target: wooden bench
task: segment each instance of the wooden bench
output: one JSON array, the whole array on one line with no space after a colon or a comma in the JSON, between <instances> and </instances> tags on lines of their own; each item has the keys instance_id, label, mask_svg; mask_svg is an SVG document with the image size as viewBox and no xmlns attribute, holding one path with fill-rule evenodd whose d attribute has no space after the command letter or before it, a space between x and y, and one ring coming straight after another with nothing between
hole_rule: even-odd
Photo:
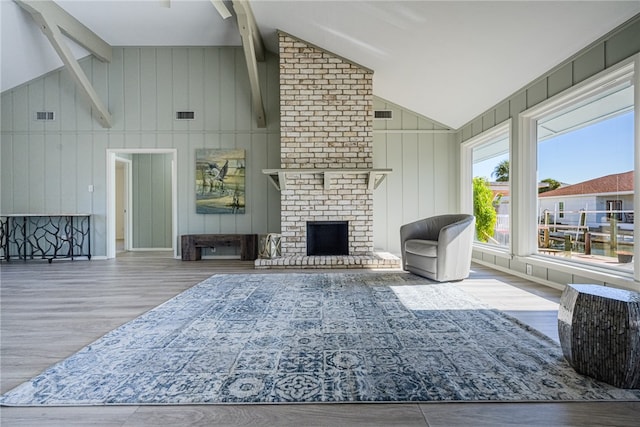
<instances>
[{"instance_id":1,"label":"wooden bench","mask_svg":"<svg viewBox=\"0 0 640 427\"><path fill-rule=\"evenodd\" d=\"M201 260L201 251L202 247L211 248L223 246L240 246L241 260L255 260L257 257L257 234L191 234L191 235L181 235L181 253L183 261L194 261Z\"/></svg>"}]
</instances>

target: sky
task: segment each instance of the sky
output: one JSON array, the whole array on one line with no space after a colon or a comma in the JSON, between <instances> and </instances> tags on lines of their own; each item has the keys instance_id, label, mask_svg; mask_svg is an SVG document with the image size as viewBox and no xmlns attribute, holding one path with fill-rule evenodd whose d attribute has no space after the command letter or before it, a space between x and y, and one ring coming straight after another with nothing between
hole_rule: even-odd
<instances>
[{"instance_id":1,"label":"sky","mask_svg":"<svg viewBox=\"0 0 640 427\"><path fill-rule=\"evenodd\" d=\"M542 141L538 147L538 179L551 178L566 184L573 184L606 175L630 171L634 169L633 131L633 112L629 112L611 119L562 135ZM508 153L474 165L473 176L485 176L491 181L496 180L492 174L495 166L503 160L508 160Z\"/></svg>"}]
</instances>

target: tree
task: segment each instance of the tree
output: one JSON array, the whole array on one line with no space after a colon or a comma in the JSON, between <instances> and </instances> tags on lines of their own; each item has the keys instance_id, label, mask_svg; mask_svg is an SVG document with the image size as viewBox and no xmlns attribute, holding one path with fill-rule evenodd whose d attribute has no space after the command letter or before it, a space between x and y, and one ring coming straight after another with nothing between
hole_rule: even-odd
<instances>
[{"instance_id":1,"label":"tree","mask_svg":"<svg viewBox=\"0 0 640 427\"><path fill-rule=\"evenodd\" d=\"M495 167L492 176L495 176L497 182L508 182L509 180L509 160L503 160Z\"/></svg>"},{"instance_id":2,"label":"tree","mask_svg":"<svg viewBox=\"0 0 640 427\"><path fill-rule=\"evenodd\" d=\"M493 204L493 194L486 179L481 177L475 177L473 180L473 190L474 212L476 219L476 229L477 239L482 242L487 242L493 236L497 219L497 214Z\"/></svg>"},{"instance_id":3,"label":"tree","mask_svg":"<svg viewBox=\"0 0 640 427\"><path fill-rule=\"evenodd\" d=\"M560 182L554 179L550 178L546 178L541 180L541 182L547 183L549 185L545 187L540 187L538 191L539 194L542 193L549 191L554 190L560 187L561 186Z\"/></svg>"}]
</instances>

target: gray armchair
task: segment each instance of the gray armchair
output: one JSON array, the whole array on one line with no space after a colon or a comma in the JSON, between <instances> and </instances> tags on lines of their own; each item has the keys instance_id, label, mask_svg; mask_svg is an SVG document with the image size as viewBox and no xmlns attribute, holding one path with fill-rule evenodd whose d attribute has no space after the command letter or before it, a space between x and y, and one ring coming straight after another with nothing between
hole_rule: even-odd
<instances>
[{"instance_id":1,"label":"gray armchair","mask_svg":"<svg viewBox=\"0 0 640 427\"><path fill-rule=\"evenodd\" d=\"M473 240L475 229L475 216L465 214L449 214L436 216L420 220L401 226L400 230L402 262L403 269L424 277L440 282L461 280L468 277L470 268Z\"/></svg>"}]
</instances>

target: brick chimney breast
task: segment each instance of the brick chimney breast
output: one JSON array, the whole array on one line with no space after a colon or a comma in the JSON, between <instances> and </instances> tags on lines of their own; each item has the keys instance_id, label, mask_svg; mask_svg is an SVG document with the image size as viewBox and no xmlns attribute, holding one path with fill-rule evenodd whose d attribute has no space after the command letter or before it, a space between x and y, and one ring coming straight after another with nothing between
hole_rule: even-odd
<instances>
[{"instance_id":1,"label":"brick chimney breast","mask_svg":"<svg viewBox=\"0 0 640 427\"><path fill-rule=\"evenodd\" d=\"M373 110L372 71L280 31L279 35L281 164L282 169L306 169L299 174L287 174L287 189L281 191L281 227L283 256L306 255L306 222L311 221L349 221L349 255L365 255L373 252L373 190L367 186L368 172L364 170L373 168ZM331 169L331 185L326 187L324 171ZM350 169L351 173L339 174L340 169ZM352 169L363 169L363 173L353 173ZM318 169L318 173L311 173L308 169Z\"/></svg>"}]
</instances>

